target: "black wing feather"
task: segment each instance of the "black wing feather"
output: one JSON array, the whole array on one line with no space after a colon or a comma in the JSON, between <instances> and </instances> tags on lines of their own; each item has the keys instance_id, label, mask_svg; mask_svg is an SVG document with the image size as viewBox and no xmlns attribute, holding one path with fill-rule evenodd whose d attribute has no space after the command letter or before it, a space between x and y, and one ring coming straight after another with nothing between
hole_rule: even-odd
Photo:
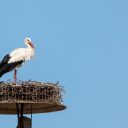
<instances>
[{"instance_id":1,"label":"black wing feather","mask_svg":"<svg viewBox=\"0 0 128 128\"><path fill-rule=\"evenodd\" d=\"M11 57L10 57L8 53L2 60L0 63L0 77L4 74L11 71L17 67L19 65L23 63L23 60L11 63L8 63L8 61L9 61Z\"/></svg>"},{"instance_id":2,"label":"black wing feather","mask_svg":"<svg viewBox=\"0 0 128 128\"><path fill-rule=\"evenodd\" d=\"M7 64L11 57L10 57L8 53L5 57L4 55L4 57L0 63L0 70L2 68L4 64Z\"/></svg>"},{"instance_id":3,"label":"black wing feather","mask_svg":"<svg viewBox=\"0 0 128 128\"><path fill-rule=\"evenodd\" d=\"M14 69L19 65L23 63L23 60L20 61L12 63L7 64L9 63L7 63L2 66L2 68L0 68L0 77L2 77L2 75L13 70Z\"/></svg>"}]
</instances>

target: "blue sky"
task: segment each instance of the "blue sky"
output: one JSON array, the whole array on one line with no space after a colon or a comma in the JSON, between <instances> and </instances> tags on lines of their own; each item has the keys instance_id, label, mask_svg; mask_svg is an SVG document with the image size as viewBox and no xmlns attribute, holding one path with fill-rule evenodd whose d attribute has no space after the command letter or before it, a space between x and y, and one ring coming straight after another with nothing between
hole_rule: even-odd
<instances>
[{"instance_id":1,"label":"blue sky","mask_svg":"<svg viewBox=\"0 0 128 128\"><path fill-rule=\"evenodd\" d=\"M18 47L25 47L23 42L25 37L30 37L34 43L36 50L36 55L35 59L25 64L18 72L18 78L22 80L28 80L30 79L45 82L55 82L60 81L60 84L64 86L66 93L64 96L64 103L68 108L64 111L52 113L33 115L33 127L62 128L68 127L73 128L83 127L84 128L128 128L128 104L127 100L128 94L128 31L128 15L127 17L128 9L128 1L124 0L109 0L105 1L101 0L66 0L62 1L58 0L49 0L45 1L41 0L24 0L20 1L14 0L13 1L5 0L0 2L0 35L1 39L0 46L0 58L12 50ZM14 128L16 125L16 116L0 115L0 127L5 128L9 127ZM12 73L8 73L0 79L3 80L12 79Z\"/></svg>"}]
</instances>

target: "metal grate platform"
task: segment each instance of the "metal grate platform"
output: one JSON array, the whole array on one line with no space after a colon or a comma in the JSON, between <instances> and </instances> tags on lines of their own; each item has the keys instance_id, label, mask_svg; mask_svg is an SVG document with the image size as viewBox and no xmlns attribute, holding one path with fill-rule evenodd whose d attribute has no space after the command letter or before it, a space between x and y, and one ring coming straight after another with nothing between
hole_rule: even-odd
<instances>
[{"instance_id":1,"label":"metal grate platform","mask_svg":"<svg viewBox=\"0 0 128 128\"><path fill-rule=\"evenodd\" d=\"M12 82L1 82L0 85L0 114L15 114L17 113L16 108L16 104L18 104L19 106L19 114L21 110L21 108L20 110L20 104L24 104L24 114L29 114L31 113L31 109L30 109L32 106L32 113L41 113L57 111L63 110L67 107L62 104L62 98L63 88L56 83L57 84L49 83L45 83L34 81L19 81L16 85Z\"/></svg>"}]
</instances>

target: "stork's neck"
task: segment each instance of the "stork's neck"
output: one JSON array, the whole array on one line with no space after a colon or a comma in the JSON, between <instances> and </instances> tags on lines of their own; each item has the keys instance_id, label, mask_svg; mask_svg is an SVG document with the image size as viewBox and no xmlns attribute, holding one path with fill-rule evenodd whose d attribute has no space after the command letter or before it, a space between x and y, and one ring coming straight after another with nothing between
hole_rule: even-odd
<instances>
[{"instance_id":1,"label":"stork's neck","mask_svg":"<svg viewBox=\"0 0 128 128\"><path fill-rule=\"evenodd\" d=\"M31 52L35 52L35 49L29 45L28 44L27 49L30 50Z\"/></svg>"},{"instance_id":2,"label":"stork's neck","mask_svg":"<svg viewBox=\"0 0 128 128\"><path fill-rule=\"evenodd\" d=\"M28 51L30 56L33 58L35 54L35 50L34 47L33 47L28 44L27 47L27 51Z\"/></svg>"}]
</instances>

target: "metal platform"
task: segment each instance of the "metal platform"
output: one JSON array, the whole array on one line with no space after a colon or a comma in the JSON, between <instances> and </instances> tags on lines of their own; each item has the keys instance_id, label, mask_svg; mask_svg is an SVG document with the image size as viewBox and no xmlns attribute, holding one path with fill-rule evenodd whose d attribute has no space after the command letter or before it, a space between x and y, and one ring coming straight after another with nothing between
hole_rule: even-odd
<instances>
[{"instance_id":1,"label":"metal platform","mask_svg":"<svg viewBox=\"0 0 128 128\"><path fill-rule=\"evenodd\" d=\"M38 113L42 113L51 112L63 110L67 107L61 104L57 104L53 103L49 104L51 103L22 103L24 105L24 108L23 113L26 114L31 114L32 111L33 114ZM17 114L17 112L16 103L0 103L0 114ZM21 112L21 103L20 103L18 103L19 111L20 114Z\"/></svg>"},{"instance_id":2,"label":"metal platform","mask_svg":"<svg viewBox=\"0 0 128 128\"><path fill-rule=\"evenodd\" d=\"M40 113L52 112L57 111L63 110L67 107L62 103L62 98L63 88L56 83L57 84L49 83L45 83L34 81L21 81L16 84L16 85L12 82L1 82L0 85L0 114L17 114L17 106L19 110L19 113L21 113L21 104L23 104L23 114Z\"/></svg>"}]
</instances>

